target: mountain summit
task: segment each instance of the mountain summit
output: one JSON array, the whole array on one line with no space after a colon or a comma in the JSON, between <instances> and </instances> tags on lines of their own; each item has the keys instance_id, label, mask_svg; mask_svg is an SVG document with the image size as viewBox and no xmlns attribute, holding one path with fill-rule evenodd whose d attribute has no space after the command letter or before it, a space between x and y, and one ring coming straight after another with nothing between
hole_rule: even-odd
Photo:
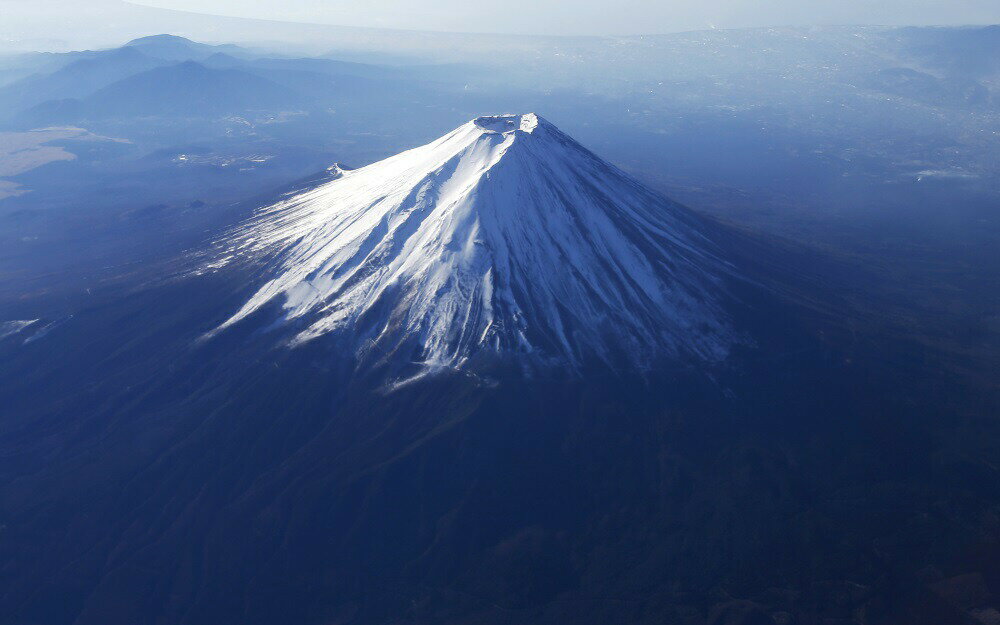
<instances>
[{"instance_id":1,"label":"mountain summit","mask_svg":"<svg viewBox=\"0 0 1000 625\"><path fill-rule=\"evenodd\" d=\"M651 191L596 156L536 114L481 116L428 144L356 170L339 172L336 179L267 207L225 239L225 261L249 260L260 271L261 287L214 334L254 316L272 314L281 306L276 326L290 332L290 346L332 333L348 338L360 360L458 368L488 356L516 356L519 361L577 369L595 364L644 369L663 359L692 358L711 362L725 358L735 338L720 302L725 265L699 223L687 210Z\"/></svg>"}]
</instances>

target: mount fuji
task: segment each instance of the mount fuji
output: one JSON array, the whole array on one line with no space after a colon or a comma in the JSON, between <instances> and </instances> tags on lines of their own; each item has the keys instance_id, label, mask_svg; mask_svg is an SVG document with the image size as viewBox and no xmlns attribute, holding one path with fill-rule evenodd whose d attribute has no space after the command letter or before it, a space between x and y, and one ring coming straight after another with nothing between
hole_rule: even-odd
<instances>
[{"instance_id":1,"label":"mount fuji","mask_svg":"<svg viewBox=\"0 0 1000 625\"><path fill-rule=\"evenodd\" d=\"M286 333L286 345L296 346L328 334L345 338L361 363L415 363L426 368L463 368L488 358L512 358L536 366L578 370L594 363L642 371L665 359L724 360L738 338L723 309L723 278L735 271L720 256L701 222L684 208L656 194L580 145L541 117L530 113L478 117L428 144L356 170L333 169L334 179L268 206L224 237L212 266L249 262L262 284L244 304L207 336L215 335L254 316L263 316L268 328Z\"/></svg>"}]
</instances>

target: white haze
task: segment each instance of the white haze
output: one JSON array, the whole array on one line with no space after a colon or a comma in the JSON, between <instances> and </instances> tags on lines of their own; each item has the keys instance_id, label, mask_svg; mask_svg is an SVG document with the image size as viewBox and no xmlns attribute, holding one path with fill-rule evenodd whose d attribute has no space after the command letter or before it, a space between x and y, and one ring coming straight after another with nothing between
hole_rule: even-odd
<instances>
[{"instance_id":1,"label":"white haze","mask_svg":"<svg viewBox=\"0 0 1000 625\"><path fill-rule=\"evenodd\" d=\"M0 0L0 52L22 50L59 50L118 45L131 38L168 31L206 41L253 41L322 46L334 39L363 37L364 33L329 30L336 27L398 29L422 31L543 35L607 35L663 33L690 30L788 25L869 24L894 25L966 25L1000 23L1000 3L995 0L886 0L877 3L864 0L685 0L669 2L646 0L620 0L612 5L602 0L583 0L571 3L552 0L509 0L504 3L477 3L464 0L439 0L419 3L390 0L146 0L137 3L118 0ZM420 44L429 48L439 42L428 40ZM379 41L382 47L393 42Z\"/></svg>"},{"instance_id":2,"label":"white haze","mask_svg":"<svg viewBox=\"0 0 1000 625\"><path fill-rule=\"evenodd\" d=\"M605 0L507 0L503 3L473 2L466 0L435 0L427 2L404 0L227 0L139 0L140 4L200 12L247 17L356 26L465 32L549 35L613 35L659 33L711 28L735 28L780 25L878 24L885 25L946 25L1000 22L1000 2L993 0L773 0L620 0L611 4Z\"/></svg>"}]
</instances>

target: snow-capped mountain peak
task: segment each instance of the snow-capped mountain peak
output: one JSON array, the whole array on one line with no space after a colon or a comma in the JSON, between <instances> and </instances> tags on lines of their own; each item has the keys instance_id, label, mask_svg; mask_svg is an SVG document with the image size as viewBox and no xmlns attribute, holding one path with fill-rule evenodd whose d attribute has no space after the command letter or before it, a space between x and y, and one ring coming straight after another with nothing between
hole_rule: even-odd
<instances>
[{"instance_id":1,"label":"snow-capped mountain peak","mask_svg":"<svg viewBox=\"0 0 1000 625\"><path fill-rule=\"evenodd\" d=\"M713 361L725 358L734 337L720 303L722 263L688 211L649 190L594 155L540 117L530 114L478 117L433 142L356 170L337 169L336 178L264 209L227 239L225 257L253 262L261 274L261 287L215 333L242 322L275 300L283 309L277 327L290 330L292 346L333 333L349 341L360 359L391 359L433 366L461 367L478 359L498 356L577 369L592 362L643 368L660 359L685 356Z\"/></svg>"}]
</instances>

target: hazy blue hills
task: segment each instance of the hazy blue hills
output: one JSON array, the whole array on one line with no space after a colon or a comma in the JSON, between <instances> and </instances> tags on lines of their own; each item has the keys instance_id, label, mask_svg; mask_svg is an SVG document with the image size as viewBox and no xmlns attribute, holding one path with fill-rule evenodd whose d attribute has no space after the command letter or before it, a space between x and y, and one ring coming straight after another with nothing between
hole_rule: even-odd
<instances>
[{"instance_id":1,"label":"hazy blue hills","mask_svg":"<svg viewBox=\"0 0 1000 625\"><path fill-rule=\"evenodd\" d=\"M875 90L907 98L926 104L945 104L953 106L969 106L978 107L990 104L995 97L991 95L989 89L979 82L969 78L953 77L940 78L929 73L902 67L896 67L877 71L865 85Z\"/></svg>"},{"instance_id":2,"label":"hazy blue hills","mask_svg":"<svg viewBox=\"0 0 1000 625\"><path fill-rule=\"evenodd\" d=\"M350 62L324 58L275 58L263 57L250 61L247 66L262 70L283 71L305 71L330 75L351 76L370 78L380 78L397 77L405 74L404 70L371 64Z\"/></svg>"},{"instance_id":3,"label":"hazy blue hills","mask_svg":"<svg viewBox=\"0 0 1000 625\"><path fill-rule=\"evenodd\" d=\"M47 67L59 67L52 72L39 72L0 88L0 119L13 129L26 129L48 125L112 119L177 117L186 119L225 116L258 109L276 113L289 107L322 109L331 105L366 108L383 105L416 86L404 70L322 58L258 58L250 51L235 45L207 45L171 35L157 35L138 39L112 50L45 56ZM42 63L40 57L29 62Z\"/></svg>"},{"instance_id":4,"label":"hazy blue hills","mask_svg":"<svg viewBox=\"0 0 1000 625\"><path fill-rule=\"evenodd\" d=\"M42 83L49 77L53 79L50 84L59 87L55 79L68 74L79 74L79 79L86 84L88 74L109 70L117 62L120 67L129 59L155 59L160 64L190 60L201 61L215 54L226 54L246 59L257 57L251 50L234 45L208 45L172 35L154 35L133 40L118 48L76 51L60 53L43 52L39 53L26 53L0 59L0 87L8 87L20 81L26 86ZM66 97L74 94L58 93L54 97ZM137 68L132 71L147 70L150 66Z\"/></svg>"},{"instance_id":5,"label":"hazy blue hills","mask_svg":"<svg viewBox=\"0 0 1000 625\"><path fill-rule=\"evenodd\" d=\"M157 68L131 76L99 90L85 101L91 113L99 115L217 115L232 111L295 105L300 99L296 94L265 78L237 69L212 69L191 60L178 64Z\"/></svg>"},{"instance_id":6,"label":"hazy blue hills","mask_svg":"<svg viewBox=\"0 0 1000 625\"><path fill-rule=\"evenodd\" d=\"M188 118L211 117L250 110L271 109L294 106L303 103L300 95L267 79L241 70L208 68L192 60L177 64L162 66L132 75L102 88L83 98L50 100L35 106L19 115L16 120L19 125L32 126L73 123L117 117L169 117Z\"/></svg>"},{"instance_id":7,"label":"hazy blue hills","mask_svg":"<svg viewBox=\"0 0 1000 625\"><path fill-rule=\"evenodd\" d=\"M127 77L162 65L164 61L147 55L135 48L125 47L96 53L72 62L51 73L30 76L0 89L0 110L14 111L30 108L48 100L86 97L99 89Z\"/></svg>"},{"instance_id":8,"label":"hazy blue hills","mask_svg":"<svg viewBox=\"0 0 1000 625\"><path fill-rule=\"evenodd\" d=\"M135 39L126 43L124 47L138 50L150 56L170 61L202 60L219 53L248 58L254 56L251 52L244 48L233 44L213 45L196 42L179 36L167 34L159 34Z\"/></svg>"},{"instance_id":9,"label":"hazy blue hills","mask_svg":"<svg viewBox=\"0 0 1000 625\"><path fill-rule=\"evenodd\" d=\"M979 79L1000 77L1000 25L982 27L954 28L912 28L900 29L905 52L932 68L950 74Z\"/></svg>"}]
</instances>

